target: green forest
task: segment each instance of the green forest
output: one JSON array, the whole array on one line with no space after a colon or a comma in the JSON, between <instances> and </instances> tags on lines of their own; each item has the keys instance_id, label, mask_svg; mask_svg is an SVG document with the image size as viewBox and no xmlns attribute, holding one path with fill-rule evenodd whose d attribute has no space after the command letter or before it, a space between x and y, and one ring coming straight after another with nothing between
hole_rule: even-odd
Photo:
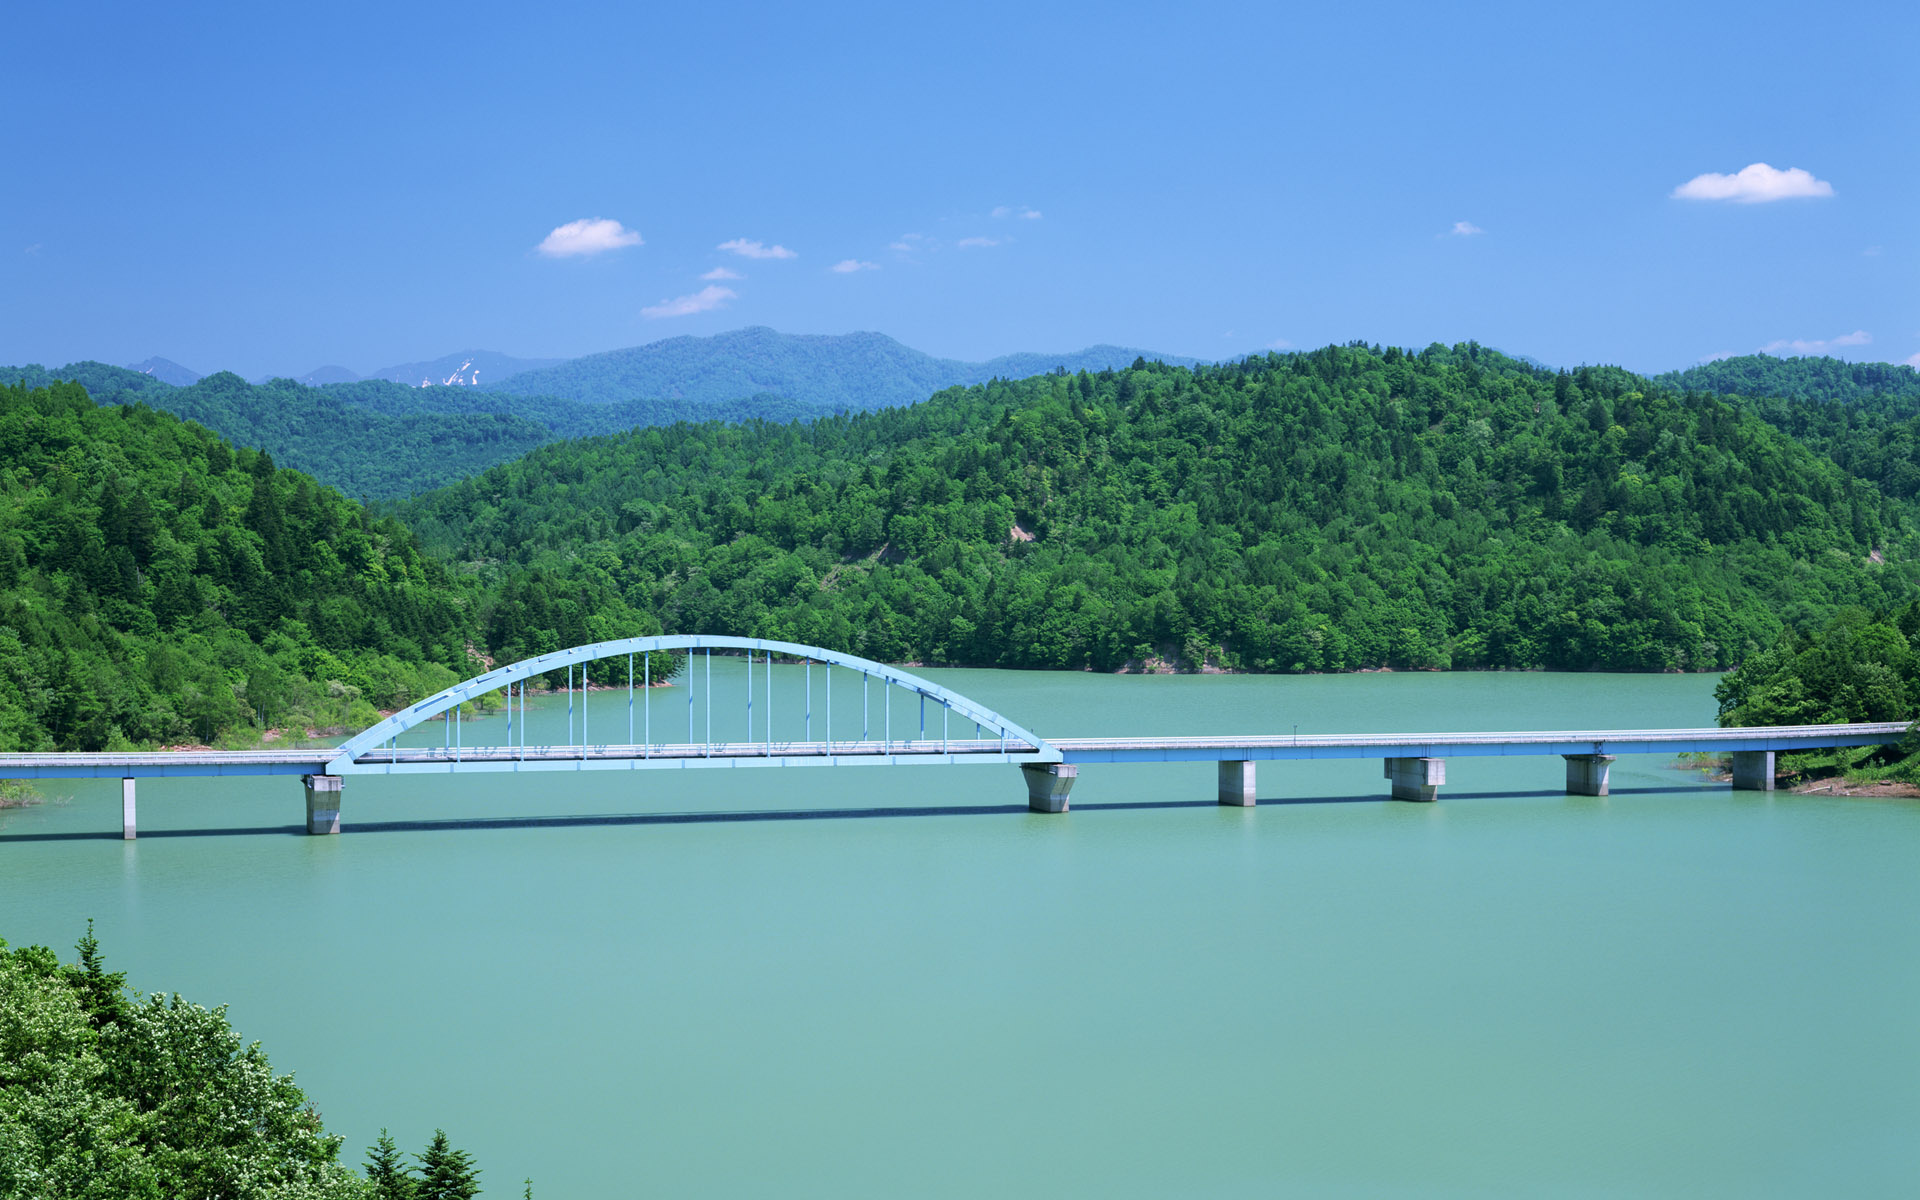
<instances>
[{"instance_id":1,"label":"green forest","mask_svg":"<svg viewBox=\"0 0 1920 1200\"><path fill-rule=\"evenodd\" d=\"M71 383L36 389L0 385L0 744L10 750L95 750L143 745L212 742L229 733L283 724L322 728L370 724L377 708L395 707L471 674L476 609L471 597L445 565L422 552L408 529L254 450L236 448L204 428L140 405L97 406L80 386Z\"/></svg>"},{"instance_id":2,"label":"green forest","mask_svg":"<svg viewBox=\"0 0 1920 1200\"><path fill-rule=\"evenodd\" d=\"M78 382L99 404L143 404L201 424L240 446L259 449L351 497L380 500L404 497L450 483L554 441L687 420L802 419L820 414L818 407L769 395L753 395L714 404L682 400L634 400L602 405L545 396L510 395L455 387L417 388L377 379L312 387L283 378L252 385L229 371L212 374L186 387L173 387L135 371L85 361L52 371L37 366L0 368L0 381L37 389L61 381Z\"/></svg>"},{"instance_id":3,"label":"green forest","mask_svg":"<svg viewBox=\"0 0 1920 1200\"><path fill-rule=\"evenodd\" d=\"M90 922L74 963L64 964L46 947L11 949L0 939L0 1196L58 1200L169 1200L176 1197L219 1197L235 1200L301 1197L310 1200L469 1200L479 1192L479 1168L440 1131L409 1164L384 1132L362 1173L338 1162L342 1139L325 1131L320 1117L291 1076L276 1075L259 1043L243 1044L221 1008L209 1009L176 996L131 994L123 973L107 971Z\"/></svg>"},{"instance_id":4,"label":"green forest","mask_svg":"<svg viewBox=\"0 0 1920 1200\"><path fill-rule=\"evenodd\" d=\"M475 391L361 383L318 389L213 376L182 389L102 366L76 385L35 378L0 391L0 745L10 749L87 749L191 743L245 744L271 728L297 737L354 727L483 668L587 641L664 631L777 637L897 662L1101 670L1196 668L1289 672L1403 669L1705 670L1747 664L1852 612L1901 613L1919 596L1910 452L1877 469L1747 397L1671 388L1612 367L1553 372L1472 344L1413 352L1357 344L1193 369L1154 363L954 387L915 405L806 420L676 423L548 444L431 492L374 509L280 456L325 457L300 420L262 417L277 404L347 404L374 419L510 424ZM1804 422L1838 412L1898 412L1898 396L1777 401ZM404 439L375 440L400 497L434 476ZM272 447L232 446L215 420ZM160 401L208 415L204 424L157 410ZM472 466L449 448L432 472Z\"/></svg>"},{"instance_id":5,"label":"green forest","mask_svg":"<svg viewBox=\"0 0 1920 1200\"><path fill-rule=\"evenodd\" d=\"M736 632L816 643L887 660L1109 670L1156 657L1259 671L1485 667L1647 670L1726 668L1843 604L1894 607L1913 595L1912 511L1735 405L1706 394L1677 394L1616 368L1551 374L1472 345L1413 353L1355 345L1190 370L1140 362L1126 371L1047 376L947 391L915 407L794 424L683 425L546 448L397 509L432 550L480 578L495 599L484 620L495 652L522 655L544 649L542 612L550 596L615 595L677 632Z\"/></svg>"}]
</instances>

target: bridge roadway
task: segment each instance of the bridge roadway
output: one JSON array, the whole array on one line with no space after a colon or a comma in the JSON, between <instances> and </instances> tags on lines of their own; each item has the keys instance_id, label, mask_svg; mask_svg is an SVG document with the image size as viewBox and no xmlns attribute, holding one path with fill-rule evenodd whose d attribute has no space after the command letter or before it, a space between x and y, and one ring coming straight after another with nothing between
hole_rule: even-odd
<instances>
[{"instance_id":1,"label":"bridge roadway","mask_svg":"<svg viewBox=\"0 0 1920 1200\"><path fill-rule=\"evenodd\" d=\"M1261 761L1379 758L1395 799L1434 801L1449 757L1559 755L1565 759L1569 794L1606 795L1610 763L1620 754L1730 753L1735 788L1771 789L1777 752L1896 743L1909 733L1907 723L1681 729L1054 739L1039 746L1009 739L963 739L554 745L532 746L381 747L360 752L350 763L355 774L399 774L745 767L1002 763L1022 766L1032 811L1063 812L1081 764L1211 761L1219 764L1219 802L1228 805L1254 805L1255 764ZM0 778L122 778L123 833L133 837L135 778L300 775L306 780L310 831L337 831L341 762L335 750L289 750L0 754Z\"/></svg>"}]
</instances>

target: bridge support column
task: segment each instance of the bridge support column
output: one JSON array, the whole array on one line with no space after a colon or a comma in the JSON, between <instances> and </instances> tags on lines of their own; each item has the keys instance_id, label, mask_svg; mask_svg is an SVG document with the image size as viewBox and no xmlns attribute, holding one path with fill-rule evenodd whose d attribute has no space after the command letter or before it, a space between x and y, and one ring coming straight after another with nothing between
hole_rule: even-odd
<instances>
[{"instance_id":1,"label":"bridge support column","mask_svg":"<svg viewBox=\"0 0 1920 1200\"><path fill-rule=\"evenodd\" d=\"M136 786L134 777L125 777L122 782L123 840L137 840L136 800Z\"/></svg>"},{"instance_id":2,"label":"bridge support column","mask_svg":"<svg viewBox=\"0 0 1920 1200\"><path fill-rule=\"evenodd\" d=\"M1751 790L1772 791L1775 786L1775 751L1736 751L1731 754L1732 764L1732 787L1736 790Z\"/></svg>"},{"instance_id":3,"label":"bridge support column","mask_svg":"<svg viewBox=\"0 0 1920 1200\"><path fill-rule=\"evenodd\" d=\"M1564 755L1566 763L1566 794L1602 797L1609 795L1609 777L1610 767L1616 756L1600 754L1583 754L1579 755Z\"/></svg>"},{"instance_id":4,"label":"bridge support column","mask_svg":"<svg viewBox=\"0 0 1920 1200\"><path fill-rule=\"evenodd\" d=\"M1391 797L1396 800L1430 802L1436 800L1438 787L1445 783L1445 759L1423 758L1386 758L1384 775L1390 781Z\"/></svg>"},{"instance_id":5,"label":"bridge support column","mask_svg":"<svg viewBox=\"0 0 1920 1200\"><path fill-rule=\"evenodd\" d=\"M307 819L307 832L311 835L337 834L339 830L339 813L343 779L339 776L309 774L302 777L305 792Z\"/></svg>"},{"instance_id":6,"label":"bridge support column","mask_svg":"<svg viewBox=\"0 0 1920 1200\"><path fill-rule=\"evenodd\" d=\"M1218 803L1223 806L1254 807L1256 803L1255 779L1256 773L1254 761L1220 761L1218 765Z\"/></svg>"},{"instance_id":7,"label":"bridge support column","mask_svg":"<svg viewBox=\"0 0 1920 1200\"><path fill-rule=\"evenodd\" d=\"M1063 763L1030 763L1020 765L1027 788L1030 811L1038 813L1060 813L1068 810L1070 793L1077 775L1077 766Z\"/></svg>"}]
</instances>

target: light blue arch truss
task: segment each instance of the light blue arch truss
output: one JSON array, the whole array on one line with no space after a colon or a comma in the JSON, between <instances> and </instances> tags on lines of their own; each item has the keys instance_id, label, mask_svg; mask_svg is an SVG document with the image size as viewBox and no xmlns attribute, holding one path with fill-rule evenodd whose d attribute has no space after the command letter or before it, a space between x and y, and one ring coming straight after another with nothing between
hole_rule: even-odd
<instances>
[{"instance_id":1,"label":"light blue arch truss","mask_svg":"<svg viewBox=\"0 0 1920 1200\"><path fill-rule=\"evenodd\" d=\"M594 643L534 657L476 676L405 708L341 744L325 770L331 775L419 771L467 771L751 765L841 765L919 761L988 761L1022 763L1058 763L1063 753L1036 734L988 708L925 679L889 665L812 646L775 640L708 635L660 635ZM767 752L731 752L716 759L713 755L636 753L636 747L579 745L577 755L543 747L533 756L472 749L460 756L431 755L428 762L402 761L380 751L401 734L468 701L556 669L632 655L705 649L780 655L853 669L938 703L993 735L997 753L970 742L971 750L931 752L932 743L894 742L909 752L846 751L850 743L768 743ZM876 744L863 738L860 747Z\"/></svg>"}]
</instances>

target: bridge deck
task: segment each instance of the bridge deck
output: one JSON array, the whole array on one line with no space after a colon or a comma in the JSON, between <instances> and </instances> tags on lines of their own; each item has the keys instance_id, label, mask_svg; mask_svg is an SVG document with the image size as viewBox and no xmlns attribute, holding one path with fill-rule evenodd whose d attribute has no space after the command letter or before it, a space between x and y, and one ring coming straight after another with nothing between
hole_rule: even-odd
<instances>
[{"instance_id":1,"label":"bridge deck","mask_svg":"<svg viewBox=\"0 0 1920 1200\"><path fill-rule=\"evenodd\" d=\"M1794 750L1892 743L1907 735L1907 723L1688 729L1056 739L1049 744L1067 764L1099 763L1623 754ZM994 739L878 741L792 741L632 745L610 744L542 746L373 749L355 759L358 772L380 774L821 765L889 765L1029 762L1052 757L1031 745ZM336 752L313 748L293 750L0 754L0 778L105 778L324 774Z\"/></svg>"},{"instance_id":2,"label":"bridge deck","mask_svg":"<svg viewBox=\"0 0 1920 1200\"><path fill-rule=\"evenodd\" d=\"M1235 761L1418 757L1626 754L1793 750L1885 744L1900 740L1909 728L1906 722L1729 728L1515 732L1052 739L1068 763L1108 763L1174 761Z\"/></svg>"}]
</instances>

